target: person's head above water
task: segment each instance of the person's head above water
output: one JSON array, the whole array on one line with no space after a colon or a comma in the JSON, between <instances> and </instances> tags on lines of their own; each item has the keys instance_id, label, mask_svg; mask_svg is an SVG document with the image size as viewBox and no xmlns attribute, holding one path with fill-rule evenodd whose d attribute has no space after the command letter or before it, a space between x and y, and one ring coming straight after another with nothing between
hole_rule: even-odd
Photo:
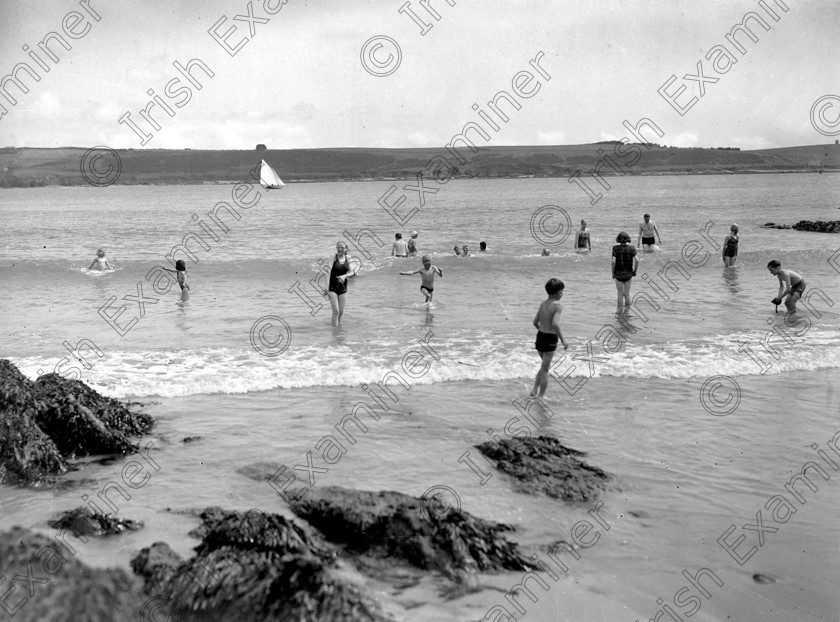
<instances>
[{"instance_id":1,"label":"person's head above water","mask_svg":"<svg viewBox=\"0 0 840 622\"><path fill-rule=\"evenodd\" d=\"M565 286L562 280L554 278L550 278L546 283L545 288L549 296L552 296L559 292L563 291Z\"/></svg>"},{"instance_id":2,"label":"person's head above water","mask_svg":"<svg viewBox=\"0 0 840 622\"><path fill-rule=\"evenodd\" d=\"M616 242L621 244L626 243L630 243L631 239L630 235L626 232L621 231L618 235L616 239Z\"/></svg>"},{"instance_id":3,"label":"person's head above water","mask_svg":"<svg viewBox=\"0 0 840 622\"><path fill-rule=\"evenodd\" d=\"M96 254L99 258L105 257L106 253L105 250L101 249L99 249Z\"/></svg>"},{"instance_id":4,"label":"person's head above water","mask_svg":"<svg viewBox=\"0 0 840 622\"><path fill-rule=\"evenodd\" d=\"M183 259L178 259L180 260L177 260L175 265L176 271L186 271L186 267L185 262Z\"/></svg>"},{"instance_id":5,"label":"person's head above water","mask_svg":"<svg viewBox=\"0 0 840 622\"><path fill-rule=\"evenodd\" d=\"M480 251L486 251L487 245L485 241L481 241L479 247L480 245Z\"/></svg>"},{"instance_id":6,"label":"person's head above water","mask_svg":"<svg viewBox=\"0 0 840 622\"><path fill-rule=\"evenodd\" d=\"M461 253L461 252L460 248L456 245L454 248L454 251L456 255L460 255Z\"/></svg>"},{"instance_id":7,"label":"person's head above water","mask_svg":"<svg viewBox=\"0 0 840 622\"><path fill-rule=\"evenodd\" d=\"M542 256L549 256L550 254L550 253L547 248L543 248L542 251Z\"/></svg>"}]
</instances>

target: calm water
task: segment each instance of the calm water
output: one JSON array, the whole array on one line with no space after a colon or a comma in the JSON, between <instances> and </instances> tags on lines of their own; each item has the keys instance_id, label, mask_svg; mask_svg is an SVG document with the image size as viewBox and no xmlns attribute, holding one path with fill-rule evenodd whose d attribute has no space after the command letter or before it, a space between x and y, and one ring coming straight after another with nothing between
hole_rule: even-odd
<instances>
[{"instance_id":1,"label":"calm water","mask_svg":"<svg viewBox=\"0 0 840 622\"><path fill-rule=\"evenodd\" d=\"M761 223L840 218L840 177L829 174L610 178L612 188L595 207L566 180L500 180L449 182L401 229L376 203L390 183L298 184L265 195L237 221L223 214L229 232L205 237L210 251L190 242L199 263L187 262L191 295L156 294L146 276L190 232L203 233L192 218L231 198L231 186L56 188L2 191L0 198L4 248L0 249L2 352L32 378L69 356L63 344L88 339L103 353L87 351L83 380L109 396L141 398L159 422L151 439L161 470L128 501L117 497L120 515L145 520L147 528L113 543L88 543L79 557L93 565L124 564L142 546L163 539L188 555L192 520L162 511L211 505L285 512L285 505L268 486L236 472L254 463L301 464L309 450L322 467L316 445L357 402L375 403L363 389L397 369L411 388L390 381L389 409L315 483L397 490L417 495L438 484L454 489L467 512L518 526L517 540L532 554L565 537L591 507L518 494L498 472L481 487L478 475L457 460L468 450L487 473L494 473L472 447L488 438L488 427L502 435L530 388L537 365L531 322L550 276L565 280L563 328L571 349L555 371L578 389L572 396L552 379L545 412L530 411L536 425L589 454L587 460L616 475L616 487L602 497L608 530L570 566L569 574L527 607L526 619L630 620L651 618L686 582L679 572L708 567L722 580L692 620L836 620L838 472L828 469L828 482L813 474L816 493L798 484L806 501L784 525L774 522L764 503L779 493L807 460L821 460L809 446L822 448L840 429L840 281L830 262L840 236L761 229ZM620 229L635 236L643 212L651 212L663 237L662 252L644 255L632 292L650 296L624 322L615 318L615 289L610 277L609 252ZM121 466L92 464L70 477L85 480L80 491L36 492L4 488L0 528L21 524L47 530L46 519L119 475ZM329 305L310 284L345 230L354 235L364 228L377 235L361 240L372 256L351 283L342 329L331 328ZM479 620L519 578L515 573L483 578L488 590L446 602L428 586L399 596L400 603L426 603L403 614L409 619ZM592 253L573 253L573 234L544 258L530 228L533 212L548 203L563 209L575 227L585 217L592 232ZM764 266L773 257L802 274L815 294L799 323L787 327L770 302L779 286ZM435 308L423 308L418 279L397 274L420 266L418 260L388 258L394 232L420 231L419 246L445 273L435 284ZM731 526L753 523L760 508L775 531L742 567L715 542ZM718 247L733 221L741 226L739 268L724 271ZM114 296L109 314L126 304L119 326L138 320L122 337L96 312ZM91 276L86 269L98 247L104 247L116 272ZM455 243L476 249L483 239L491 253L470 258L453 257ZM263 356L250 343L262 327L265 342L276 341L275 356ZM406 354L426 372L410 378L401 366ZM738 553L759 545L756 531L735 529L747 537ZM753 582L754 572L776 577L772 585ZM136 301L139 281L146 299L142 317ZM417 205L416 193L409 192L402 214ZM565 221L558 216L545 224L549 232Z\"/></svg>"}]
</instances>

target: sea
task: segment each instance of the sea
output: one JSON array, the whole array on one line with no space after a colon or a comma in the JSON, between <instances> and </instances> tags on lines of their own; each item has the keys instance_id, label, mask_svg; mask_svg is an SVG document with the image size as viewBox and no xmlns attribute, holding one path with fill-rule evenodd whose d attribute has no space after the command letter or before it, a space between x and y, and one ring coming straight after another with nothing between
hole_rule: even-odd
<instances>
[{"instance_id":1,"label":"sea","mask_svg":"<svg viewBox=\"0 0 840 622\"><path fill-rule=\"evenodd\" d=\"M412 181L290 183L282 190L244 193L233 184L35 188L0 190L1 353L31 379L52 371L82 380L107 396L143 403L158 424L141 444L158 467L144 486L108 496L117 516L145 522L142 530L78 545L77 558L94 567L126 567L140 548L162 540L186 557L199 542L186 534L198 524L192 510L215 506L293 515L278 489L294 473L285 495L331 485L367 490L392 490L428 499L431 512L463 511L515 527L509 538L550 567L508 598L523 572L481 574L466 591L445 592L433 577L401 588L359 575L355 578L400 620L504 620L502 607L516 620L712 620L838 620L840 456L828 443L840 440L840 235L765 228L763 224L840 219L840 174L612 176L597 203L566 179L453 180L418 193ZM530 435L555 436L613 477L599 499L574 503L525 492L481 455L476 446L487 441ZM0 530L19 524L54 536L46 522L121 477L124 460L85 459L58 490L0 487ZM557 352L544 403L527 401L539 365L532 322L550 277L565 281L561 327L570 348ZM650 213L662 237L657 252L643 253L631 290L635 305L618 314L609 258L618 232L629 232L635 245L642 214ZM351 279L341 326L334 327L323 289L338 239L347 240L358 275ZM780 284L765 266L773 258L802 275L811 294L793 318L771 304ZM418 249L439 268L432 305L424 304L419 275L399 275L420 268L420 258L392 258L393 236L418 231ZM737 267L724 268L720 246L733 222L741 227ZM185 258L190 289L185 296L161 268ZM591 232L592 251L576 252L573 240L582 218ZM115 270L102 273L87 270L100 247ZM576 556L560 548L563 570L548 555L559 541L573 543ZM455 245L470 247L468 258L454 255ZM355 412L365 429L343 418Z\"/></svg>"}]
</instances>

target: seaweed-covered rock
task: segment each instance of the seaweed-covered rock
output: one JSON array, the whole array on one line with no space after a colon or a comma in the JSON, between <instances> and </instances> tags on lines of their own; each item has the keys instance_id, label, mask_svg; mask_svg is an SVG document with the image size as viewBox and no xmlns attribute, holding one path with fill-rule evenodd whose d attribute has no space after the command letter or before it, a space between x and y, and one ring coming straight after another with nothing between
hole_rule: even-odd
<instances>
[{"instance_id":1,"label":"seaweed-covered rock","mask_svg":"<svg viewBox=\"0 0 840 622\"><path fill-rule=\"evenodd\" d=\"M9 361L0 359L0 411L3 415L0 425L0 483L18 483L34 485L54 481L50 476L66 472L70 466L65 457L72 454L127 453L138 449L128 437L147 433L153 425L153 419L147 414L132 411L123 403L100 395L79 381L63 379L55 374L47 374L34 383L30 381Z\"/></svg>"},{"instance_id":2,"label":"seaweed-covered rock","mask_svg":"<svg viewBox=\"0 0 840 622\"><path fill-rule=\"evenodd\" d=\"M281 620L300 621L319 620L323 622L351 620L365 622L382 622L391 619L380 610L373 599L356 586L348 583L334 567L334 553L329 545L282 516L258 512L241 514L209 507L202 515L204 539L196 549L197 555L174 568L174 560L161 543L157 543L159 559L155 560L150 549L144 549L131 563L135 571L147 578L147 589L168 601L181 622L226 622L230 620L266 621Z\"/></svg>"},{"instance_id":3,"label":"seaweed-covered rock","mask_svg":"<svg viewBox=\"0 0 840 622\"><path fill-rule=\"evenodd\" d=\"M6 483L27 482L34 484L40 483L47 474L65 473L70 467L52 440L38 427L33 418L44 405L36 397L32 389L32 383L20 373L14 365L6 360L0 360L0 434L0 484Z\"/></svg>"},{"instance_id":4,"label":"seaweed-covered rock","mask_svg":"<svg viewBox=\"0 0 840 622\"><path fill-rule=\"evenodd\" d=\"M552 497L570 501L587 501L597 496L600 490L604 488L610 476L601 469L591 466L579 459L585 453L563 446L557 438L542 436L534 438L509 440L498 442L486 442L476 447L487 457L496 462L497 469L513 477L521 490L529 493L540 492Z\"/></svg>"},{"instance_id":5,"label":"seaweed-covered rock","mask_svg":"<svg viewBox=\"0 0 840 622\"><path fill-rule=\"evenodd\" d=\"M792 228L796 230L826 233L840 233L840 221L810 221L802 220L793 225Z\"/></svg>"},{"instance_id":6,"label":"seaweed-covered rock","mask_svg":"<svg viewBox=\"0 0 840 622\"><path fill-rule=\"evenodd\" d=\"M519 553L517 545L508 541L503 534L514 529L506 525L492 523L454 509L444 516L439 516L423 507L424 500L396 492L374 492L350 490L338 487L322 487L310 491L305 498L293 507L293 511L321 531L327 539L345 545L347 552L367 555L376 558L396 558L419 568L440 571L455 577L459 571L492 570L498 569L523 570L535 567Z\"/></svg>"},{"instance_id":7,"label":"seaweed-covered rock","mask_svg":"<svg viewBox=\"0 0 840 622\"><path fill-rule=\"evenodd\" d=\"M143 548L137 556L131 560L131 566L134 573L142 577L145 581L145 593L150 594L157 593L161 590L161 586L169 580L183 563L183 559L164 542L156 542L150 547Z\"/></svg>"},{"instance_id":8,"label":"seaweed-covered rock","mask_svg":"<svg viewBox=\"0 0 840 622\"><path fill-rule=\"evenodd\" d=\"M62 453L82 455L116 453L129 453L138 449L128 437L145 434L151 430L154 421L148 414L131 412L125 405L115 399L104 397L80 381L67 379L52 373L40 377L35 384L35 394L46 403L46 407L38 412L36 421L40 428L54 440Z\"/></svg>"},{"instance_id":9,"label":"seaweed-covered rock","mask_svg":"<svg viewBox=\"0 0 840 622\"><path fill-rule=\"evenodd\" d=\"M125 622L138 620L143 606L139 580L120 568L92 569L77 560L70 551L55 540L16 526L10 531L0 533L0 575L6 579L0 588L6 606L10 607L15 622L64 622L70 620L84 620L88 622ZM79 545L71 540L76 552Z\"/></svg>"},{"instance_id":10,"label":"seaweed-covered rock","mask_svg":"<svg viewBox=\"0 0 840 622\"><path fill-rule=\"evenodd\" d=\"M69 531L77 536L108 536L120 534L127 530L133 531L140 530L143 526L142 522L119 518L96 513L85 507L81 507L64 512L59 518L47 522L51 527Z\"/></svg>"},{"instance_id":11,"label":"seaweed-covered rock","mask_svg":"<svg viewBox=\"0 0 840 622\"><path fill-rule=\"evenodd\" d=\"M785 229L792 229L801 231L805 231L825 233L840 233L840 221L812 221L802 220L793 225L783 225L772 223L767 223L763 225L764 228Z\"/></svg>"}]
</instances>

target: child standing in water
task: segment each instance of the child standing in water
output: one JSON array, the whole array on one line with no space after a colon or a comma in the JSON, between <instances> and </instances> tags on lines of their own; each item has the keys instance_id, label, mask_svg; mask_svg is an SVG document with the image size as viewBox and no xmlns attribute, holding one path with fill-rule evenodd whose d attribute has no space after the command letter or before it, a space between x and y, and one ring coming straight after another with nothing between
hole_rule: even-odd
<instances>
[{"instance_id":1,"label":"child standing in water","mask_svg":"<svg viewBox=\"0 0 840 622\"><path fill-rule=\"evenodd\" d=\"M99 249L96 254L96 256L93 261L88 270L96 270L100 271L108 269L109 270L113 270L113 268L105 257L106 253L103 249Z\"/></svg>"},{"instance_id":2,"label":"child standing in water","mask_svg":"<svg viewBox=\"0 0 840 622\"><path fill-rule=\"evenodd\" d=\"M190 288L186 281L186 268L184 260L176 260L176 277L182 291L186 289L188 292Z\"/></svg>"},{"instance_id":3,"label":"child standing in water","mask_svg":"<svg viewBox=\"0 0 840 622\"><path fill-rule=\"evenodd\" d=\"M442 278L442 270L431 264L431 257L428 255L424 255L421 260L423 264L423 268L408 272L400 272L401 275L411 276L418 273L421 274L421 291L424 295L426 304L432 302L434 287L434 280L436 272Z\"/></svg>"},{"instance_id":4,"label":"child standing in water","mask_svg":"<svg viewBox=\"0 0 840 622\"><path fill-rule=\"evenodd\" d=\"M544 285L549 298L542 302L533 321L534 327L538 330L535 346L541 358L541 365L536 377L533 390L530 395L531 398L542 398L546 392L550 365L557 347L558 337L566 350L569 346L563 337L560 324L560 319L562 308L560 301L563 294L564 284L560 279L552 278Z\"/></svg>"},{"instance_id":5,"label":"child standing in water","mask_svg":"<svg viewBox=\"0 0 840 622\"><path fill-rule=\"evenodd\" d=\"M175 262L175 270L167 268L162 268L168 272L176 272L176 279L183 293L184 289L185 290L189 291L190 288L186 281L186 271L185 260L180 259Z\"/></svg>"},{"instance_id":6,"label":"child standing in water","mask_svg":"<svg viewBox=\"0 0 840 622\"><path fill-rule=\"evenodd\" d=\"M737 224L732 224L730 228L730 232L726 237L723 244L722 256L725 268L734 266L738 252L739 233L739 228Z\"/></svg>"}]
</instances>

